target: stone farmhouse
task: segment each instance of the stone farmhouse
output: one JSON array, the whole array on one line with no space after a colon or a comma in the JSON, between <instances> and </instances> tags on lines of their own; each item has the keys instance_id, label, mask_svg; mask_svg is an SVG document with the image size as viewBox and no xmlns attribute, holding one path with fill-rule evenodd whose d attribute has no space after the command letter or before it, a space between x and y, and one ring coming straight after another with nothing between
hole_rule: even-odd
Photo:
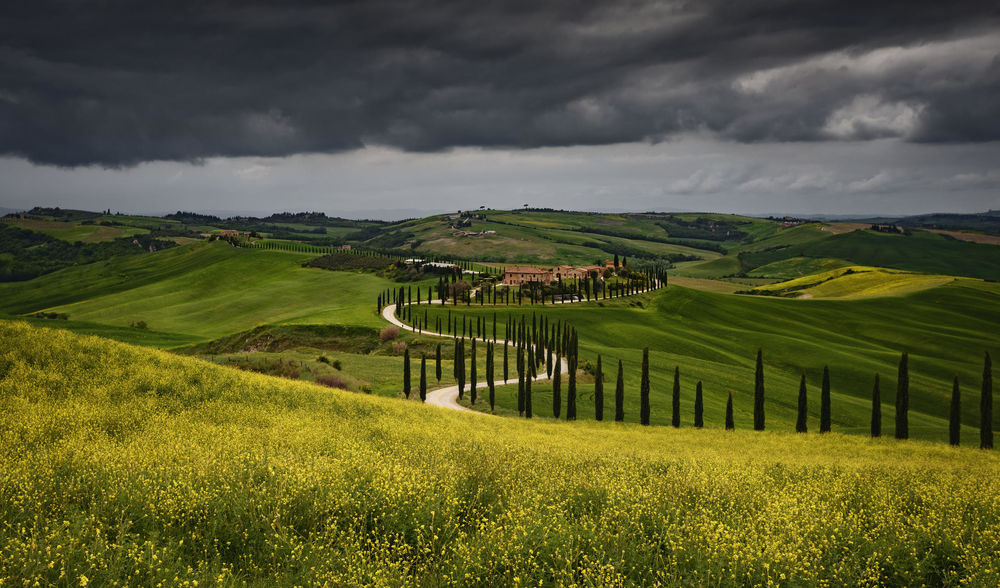
<instances>
[{"instance_id":1,"label":"stone farmhouse","mask_svg":"<svg viewBox=\"0 0 1000 588\"><path fill-rule=\"evenodd\" d=\"M549 269L545 269L529 266L507 266L501 283L507 285L517 285L529 283L542 283L547 284L562 279L566 280L583 279L594 273L602 275L605 268L598 265L578 267L567 265L560 265Z\"/></svg>"}]
</instances>

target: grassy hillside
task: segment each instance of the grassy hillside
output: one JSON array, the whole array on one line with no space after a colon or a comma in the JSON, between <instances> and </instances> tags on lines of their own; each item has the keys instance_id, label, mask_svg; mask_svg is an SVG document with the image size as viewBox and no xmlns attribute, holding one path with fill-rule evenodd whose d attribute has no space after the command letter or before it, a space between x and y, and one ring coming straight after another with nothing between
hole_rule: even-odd
<instances>
[{"instance_id":1,"label":"grassy hillside","mask_svg":"<svg viewBox=\"0 0 1000 588\"><path fill-rule=\"evenodd\" d=\"M730 215L602 214L559 211L487 211L475 211L476 216L458 230L451 227L459 221L450 215L435 216L374 228L365 241L367 245L388 248L409 248L429 254L461 257L493 262L553 264L563 263L592 264L618 254L623 256L674 259L713 259L721 255L721 251L743 239L772 231L776 225L768 221ZM495 232L484 236L463 236L461 232L480 233L484 231Z\"/></svg>"},{"instance_id":2,"label":"grassy hillside","mask_svg":"<svg viewBox=\"0 0 1000 588\"><path fill-rule=\"evenodd\" d=\"M834 430L865 434L869 429L871 392L875 371L882 374L883 416L891 431L898 354L909 351L911 371L911 436L936 440L947 440L947 412L952 376L957 374L970 400L980 386L983 351L1000 354L1000 335L990 326L1000 324L1000 291L995 284L966 280L905 296L854 300L793 300L736 296L672 286L655 294L619 301L562 306L526 307L498 310L498 328L502 338L508 312L520 318L522 313L544 315L552 322L567 321L579 330L581 361L595 362L598 353L602 354L611 391L617 359L624 360L626 392L626 420L638 421L641 348L650 347L652 422L668 424L674 366L681 367L683 420L690 424L696 381L704 381L707 426L722 426L727 392L733 391L738 427L751 423L754 359L758 347L764 351L768 406L768 427L789 431L794 426L799 374L806 369L810 393L810 427L818 424L820 382L823 365L829 365L832 375ZM581 386L580 419L593 418L593 386ZM963 423L978 424L978 403L970 401L963 404ZM492 321L493 308L460 311ZM541 414L551 414L551 402L543 400ZM612 406L613 396L606 394L606 406ZM445 310L431 310L432 319ZM511 405L512 395L500 401Z\"/></svg>"},{"instance_id":3,"label":"grassy hillside","mask_svg":"<svg viewBox=\"0 0 1000 588\"><path fill-rule=\"evenodd\" d=\"M67 314L74 320L121 326L144 320L152 330L189 335L205 339L219 337L266 323L325 323L379 327L385 323L376 313L374 302L379 292L396 284L375 275L355 272L337 272L301 267L301 263L316 256L312 254L235 248L224 242L203 242L135 258L119 259L71 268L21 284L0 285L0 311L17 314L48 310Z\"/></svg>"},{"instance_id":4,"label":"grassy hillside","mask_svg":"<svg viewBox=\"0 0 1000 588\"><path fill-rule=\"evenodd\" d=\"M922 443L848 437L640 427L633 425L528 422L469 415L253 375L155 351L13 323L0 323L0 521L0 580L11 584L124 585L247 583L254 585L620 584L995 585L1000 582L1000 542L990 530L1000 524L1000 460L994 453Z\"/></svg>"},{"instance_id":5,"label":"grassy hillside","mask_svg":"<svg viewBox=\"0 0 1000 588\"><path fill-rule=\"evenodd\" d=\"M750 293L757 294L807 298L854 298L884 296L898 296L941 286L962 278L956 278L949 276L917 273L863 266L848 266L782 282L755 287Z\"/></svg>"},{"instance_id":6,"label":"grassy hillside","mask_svg":"<svg viewBox=\"0 0 1000 588\"><path fill-rule=\"evenodd\" d=\"M890 234L862 230L813 238L817 233L806 233L807 227L802 227L788 239L769 238L743 250L739 256L743 269L747 271L779 261L797 257L846 260L856 265L876 266L929 273L971 277L996 280L1000 279L1000 250L997 246L960 241L926 231L917 231L910 235Z\"/></svg>"}]
</instances>

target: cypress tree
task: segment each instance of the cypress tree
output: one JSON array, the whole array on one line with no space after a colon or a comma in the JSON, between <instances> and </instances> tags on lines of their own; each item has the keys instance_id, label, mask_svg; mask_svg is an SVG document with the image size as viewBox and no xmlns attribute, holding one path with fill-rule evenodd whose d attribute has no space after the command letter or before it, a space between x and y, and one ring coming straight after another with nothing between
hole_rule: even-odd
<instances>
[{"instance_id":1,"label":"cypress tree","mask_svg":"<svg viewBox=\"0 0 1000 588\"><path fill-rule=\"evenodd\" d=\"M576 373L577 361L572 349L570 349L567 359L568 369L567 402L567 410L566 415L567 421L576 420Z\"/></svg>"},{"instance_id":2,"label":"cypress tree","mask_svg":"<svg viewBox=\"0 0 1000 588\"><path fill-rule=\"evenodd\" d=\"M754 405L754 430L760 431L765 429L764 400L764 380L762 360L762 350L758 349L756 361L755 376Z\"/></svg>"},{"instance_id":3,"label":"cypress tree","mask_svg":"<svg viewBox=\"0 0 1000 588\"><path fill-rule=\"evenodd\" d=\"M831 391L829 371L828 366L824 366L821 395L820 433L830 432L831 428Z\"/></svg>"},{"instance_id":4,"label":"cypress tree","mask_svg":"<svg viewBox=\"0 0 1000 588\"><path fill-rule=\"evenodd\" d=\"M733 403L732 394L733 393L729 392L727 402L725 417L725 430L734 430L735 428L733 408Z\"/></svg>"},{"instance_id":5,"label":"cypress tree","mask_svg":"<svg viewBox=\"0 0 1000 588\"><path fill-rule=\"evenodd\" d=\"M641 371L641 383L640 392L641 402L640 417L642 425L649 425L650 419L650 402L649 395L650 391L649 374L649 351L647 346L643 351L643 357Z\"/></svg>"},{"instance_id":6,"label":"cypress tree","mask_svg":"<svg viewBox=\"0 0 1000 588\"><path fill-rule=\"evenodd\" d=\"M672 417L671 422L672 426L676 428L680 427L680 391L679 370L679 366L675 366L675 370L672 394Z\"/></svg>"},{"instance_id":7,"label":"cypress tree","mask_svg":"<svg viewBox=\"0 0 1000 588\"><path fill-rule=\"evenodd\" d=\"M508 353L509 345L505 342L503 349L503 380L506 385L508 378L509 370Z\"/></svg>"},{"instance_id":8,"label":"cypress tree","mask_svg":"<svg viewBox=\"0 0 1000 588\"><path fill-rule=\"evenodd\" d=\"M796 432L801 433L807 433L807 398L806 375L804 370L801 375L798 398L798 406L796 428Z\"/></svg>"},{"instance_id":9,"label":"cypress tree","mask_svg":"<svg viewBox=\"0 0 1000 588\"><path fill-rule=\"evenodd\" d=\"M421 362L421 367L419 389L420 399L422 403L426 401L427 384L426 367L426 355L422 355Z\"/></svg>"},{"instance_id":10,"label":"cypress tree","mask_svg":"<svg viewBox=\"0 0 1000 588\"><path fill-rule=\"evenodd\" d=\"M495 406L495 391L494 370L495 356L494 358L495 347L493 343L487 343L487 379L488 377L487 383L489 391L489 399L491 411L493 411Z\"/></svg>"},{"instance_id":11,"label":"cypress tree","mask_svg":"<svg viewBox=\"0 0 1000 588\"><path fill-rule=\"evenodd\" d=\"M552 378L553 360L552 355L551 338L546 350L546 371L547 377Z\"/></svg>"},{"instance_id":12,"label":"cypress tree","mask_svg":"<svg viewBox=\"0 0 1000 588\"><path fill-rule=\"evenodd\" d=\"M464 394L466 372L465 367L464 354L465 344L464 339L459 339L459 353L456 359L458 371L459 399L463 398Z\"/></svg>"},{"instance_id":13,"label":"cypress tree","mask_svg":"<svg viewBox=\"0 0 1000 588\"><path fill-rule=\"evenodd\" d=\"M554 371L552 378L553 390L553 412L554 418L559 419L561 412L561 357L556 355L556 359Z\"/></svg>"},{"instance_id":14,"label":"cypress tree","mask_svg":"<svg viewBox=\"0 0 1000 588\"><path fill-rule=\"evenodd\" d=\"M961 412L960 401L961 403L960 395L959 382L956 374L953 381L953 388L950 408L949 441L951 445L956 446L960 445Z\"/></svg>"},{"instance_id":15,"label":"cypress tree","mask_svg":"<svg viewBox=\"0 0 1000 588\"><path fill-rule=\"evenodd\" d=\"M519 415L523 417L525 407L524 403L525 381L525 373L521 366L522 360L522 351L519 347L517 351L518 383L518 387L517 402Z\"/></svg>"},{"instance_id":16,"label":"cypress tree","mask_svg":"<svg viewBox=\"0 0 1000 588\"><path fill-rule=\"evenodd\" d=\"M602 367L602 358L598 354L595 378L595 391L594 395L595 405L595 420L599 421L603 421L604 401L603 372Z\"/></svg>"},{"instance_id":17,"label":"cypress tree","mask_svg":"<svg viewBox=\"0 0 1000 588\"><path fill-rule=\"evenodd\" d=\"M993 413L992 384L992 376L991 357L987 351L984 358L984 364L981 393L981 414L980 437L980 449L993 449L993 433L992 429Z\"/></svg>"},{"instance_id":18,"label":"cypress tree","mask_svg":"<svg viewBox=\"0 0 1000 588\"><path fill-rule=\"evenodd\" d=\"M703 391L702 382L699 380L696 386L695 411L694 426L697 428L703 428Z\"/></svg>"},{"instance_id":19,"label":"cypress tree","mask_svg":"<svg viewBox=\"0 0 1000 588\"><path fill-rule=\"evenodd\" d=\"M403 370L404 368L403 382L404 394L407 399L409 398L411 391L410 364L410 354L408 348L404 350L404 363Z\"/></svg>"},{"instance_id":20,"label":"cypress tree","mask_svg":"<svg viewBox=\"0 0 1000 588\"><path fill-rule=\"evenodd\" d=\"M908 439L908 419L909 397L908 354L903 352L899 363L898 372L896 403L895 426L895 439Z\"/></svg>"},{"instance_id":21,"label":"cypress tree","mask_svg":"<svg viewBox=\"0 0 1000 588\"><path fill-rule=\"evenodd\" d=\"M470 403L474 405L477 399L477 341L474 337L471 341L470 377Z\"/></svg>"},{"instance_id":22,"label":"cypress tree","mask_svg":"<svg viewBox=\"0 0 1000 588\"><path fill-rule=\"evenodd\" d=\"M876 373L874 383L872 397L871 437L876 438L881 436L881 423L882 419L881 410L880 387L880 378L878 373Z\"/></svg>"},{"instance_id":23,"label":"cypress tree","mask_svg":"<svg viewBox=\"0 0 1000 588\"><path fill-rule=\"evenodd\" d=\"M441 345L439 342L436 347L435 358L436 364L435 369L435 373L437 381L440 382L442 376L441 353Z\"/></svg>"},{"instance_id":24,"label":"cypress tree","mask_svg":"<svg viewBox=\"0 0 1000 588\"><path fill-rule=\"evenodd\" d=\"M620 422L624 420L624 395L623 372L623 368L622 361L619 359L616 383L615 398L615 421Z\"/></svg>"},{"instance_id":25,"label":"cypress tree","mask_svg":"<svg viewBox=\"0 0 1000 588\"><path fill-rule=\"evenodd\" d=\"M533 417L532 408L532 391L531 393L532 378L529 377L525 379L525 417L529 419Z\"/></svg>"}]
</instances>

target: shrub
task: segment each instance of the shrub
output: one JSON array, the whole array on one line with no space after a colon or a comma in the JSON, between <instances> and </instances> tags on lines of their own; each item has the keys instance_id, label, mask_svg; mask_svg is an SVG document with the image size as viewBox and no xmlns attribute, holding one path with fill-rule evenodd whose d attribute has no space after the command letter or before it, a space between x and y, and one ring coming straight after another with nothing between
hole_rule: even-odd
<instances>
[{"instance_id":1,"label":"shrub","mask_svg":"<svg viewBox=\"0 0 1000 588\"><path fill-rule=\"evenodd\" d=\"M317 361L321 363L330 364L330 360L324 355L322 355L317 358Z\"/></svg>"},{"instance_id":2,"label":"shrub","mask_svg":"<svg viewBox=\"0 0 1000 588\"><path fill-rule=\"evenodd\" d=\"M380 334L380 338L382 342L386 342L397 338L399 334L399 330L398 326L394 325L388 325L381 329Z\"/></svg>"},{"instance_id":3,"label":"shrub","mask_svg":"<svg viewBox=\"0 0 1000 588\"><path fill-rule=\"evenodd\" d=\"M349 385L341 378L337 376L321 376L316 378L316 383L332 388L347 390Z\"/></svg>"},{"instance_id":4,"label":"shrub","mask_svg":"<svg viewBox=\"0 0 1000 588\"><path fill-rule=\"evenodd\" d=\"M331 364L333 368L339 371L342 370L342 365L341 360L337 359L338 360L334 360Z\"/></svg>"},{"instance_id":5,"label":"shrub","mask_svg":"<svg viewBox=\"0 0 1000 588\"><path fill-rule=\"evenodd\" d=\"M393 353L400 353L405 352L408 346L406 342L394 342L392 345Z\"/></svg>"}]
</instances>

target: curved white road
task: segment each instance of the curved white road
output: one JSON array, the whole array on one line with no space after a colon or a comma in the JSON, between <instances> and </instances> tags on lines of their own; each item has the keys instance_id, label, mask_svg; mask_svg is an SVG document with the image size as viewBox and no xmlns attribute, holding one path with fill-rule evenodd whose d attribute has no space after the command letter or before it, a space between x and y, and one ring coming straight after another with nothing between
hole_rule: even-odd
<instances>
[{"instance_id":1,"label":"curved white road","mask_svg":"<svg viewBox=\"0 0 1000 588\"><path fill-rule=\"evenodd\" d=\"M428 391L426 397L426 403L432 405L455 410L471 412L478 414L488 414L470 409L458 403L458 385L451 386ZM403 329L418 333L416 329L399 321L395 315L396 304L392 304L383 308L382 315L387 321ZM444 334L431 331L418 331L423 334L453 339L452 335ZM516 378L507 381L499 380L494 380L494 386L501 386L516 382ZM488 391L487 382L477 382L477 394L480 389ZM561 373L568 373L566 358L561 359ZM533 381L547 380L548 376L543 372L535 377ZM492 339L485 338L467 337L467 339L472 339L484 342L488 341L492 342ZM430 305L436 303L440 304L440 300L431 301ZM512 344L507 344L513 348Z\"/></svg>"},{"instance_id":2,"label":"curved white road","mask_svg":"<svg viewBox=\"0 0 1000 588\"><path fill-rule=\"evenodd\" d=\"M437 406L454 410L463 411L479 414L488 415L489 413L474 411L458 403L458 385L435 389L426 393L426 404ZM415 328L402 322L395 316L396 304L391 304L384 307L382 311L382 317L390 323L411 332L419 332ZM418 333L452 339L452 335L426 330L422 330ZM568 374L568 363L565 357L561 359L561 373ZM421 302L420 306L432 306L436 304L444 307L439 299L426 302ZM500 386L518 381L515 378L506 382L502 380L494 380L494 386ZM477 382L477 392L481 388L488 391L487 382ZM549 379L547 375L543 373L536 376L532 381L537 381ZM484 338L468 337L468 339L473 339L485 342L493 339ZM559 304L568 304L573 302L560 301ZM651 291L647 289L636 293L637 294ZM507 305L503 308L512 308ZM509 346L514 347L512 344L508 343ZM535 304L529 307L534 308Z\"/></svg>"}]
</instances>

